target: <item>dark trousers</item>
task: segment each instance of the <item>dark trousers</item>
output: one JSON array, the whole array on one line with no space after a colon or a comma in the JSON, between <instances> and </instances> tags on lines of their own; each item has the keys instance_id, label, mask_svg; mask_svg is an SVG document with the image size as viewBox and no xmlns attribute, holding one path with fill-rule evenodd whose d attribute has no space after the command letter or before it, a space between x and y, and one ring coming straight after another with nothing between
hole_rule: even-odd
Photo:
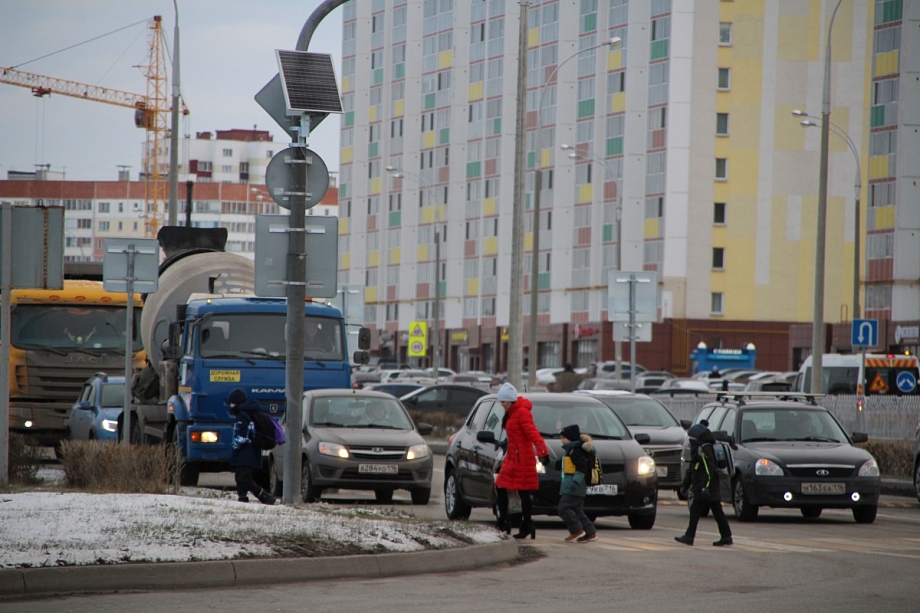
<instances>
[{"instance_id":1,"label":"dark trousers","mask_svg":"<svg viewBox=\"0 0 920 613\"><path fill-rule=\"evenodd\" d=\"M690 507L690 521L687 530L685 534L692 539L695 537L697 526L702 514L705 509L709 509L718 526L719 531L721 538L729 538L732 536L729 524L719 501L702 501L695 497L693 503Z\"/></svg>"},{"instance_id":2,"label":"dark trousers","mask_svg":"<svg viewBox=\"0 0 920 613\"><path fill-rule=\"evenodd\" d=\"M255 481L253 477L255 469L248 466L237 466L235 472L235 478L238 496L243 499L250 492L257 497L261 494L262 489Z\"/></svg>"},{"instance_id":3,"label":"dark trousers","mask_svg":"<svg viewBox=\"0 0 920 613\"><path fill-rule=\"evenodd\" d=\"M576 534L583 531L588 535L595 534L596 530L594 525L584 512L584 497L568 495L561 495L558 505L558 515L565 523L570 534Z\"/></svg>"}]
</instances>

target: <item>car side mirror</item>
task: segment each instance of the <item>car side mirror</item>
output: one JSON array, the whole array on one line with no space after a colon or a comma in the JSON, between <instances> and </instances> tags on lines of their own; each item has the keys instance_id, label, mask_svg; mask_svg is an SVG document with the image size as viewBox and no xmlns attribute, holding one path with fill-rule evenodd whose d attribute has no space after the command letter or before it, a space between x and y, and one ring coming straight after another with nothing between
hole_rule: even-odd
<instances>
[{"instance_id":1,"label":"car side mirror","mask_svg":"<svg viewBox=\"0 0 920 613\"><path fill-rule=\"evenodd\" d=\"M689 430L689 429L692 425L692 420L683 419L679 421L681 426L684 430Z\"/></svg>"},{"instance_id":2,"label":"car side mirror","mask_svg":"<svg viewBox=\"0 0 920 613\"><path fill-rule=\"evenodd\" d=\"M852 432L851 437L853 443L863 443L868 442L869 438L867 433L859 432Z\"/></svg>"},{"instance_id":3,"label":"car side mirror","mask_svg":"<svg viewBox=\"0 0 920 613\"><path fill-rule=\"evenodd\" d=\"M433 432L433 427L431 424L423 423L419 423L415 426L420 435L429 435Z\"/></svg>"},{"instance_id":4,"label":"car side mirror","mask_svg":"<svg viewBox=\"0 0 920 613\"><path fill-rule=\"evenodd\" d=\"M650 435L646 433L636 433L633 437L635 441L641 445L649 444L651 439Z\"/></svg>"},{"instance_id":5,"label":"car side mirror","mask_svg":"<svg viewBox=\"0 0 920 613\"><path fill-rule=\"evenodd\" d=\"M722 430L713 432L713 435L716 440L720 442L729 442L730 438L727 432Z\"/></svg>"},{"instance_id":6,"label":"car side mirror","mask_svg":"<svg viewBox=\"0 0 920 613\"><path fill-rule=\"evenodd\" d=\"M494 432L490 431L479 431L476 435L477 441L484 443L489 443L496 444L496 438Z\"/></svg>"},{"instance_id":7,"label":"car side mirror","mask_svg":"<svg viewBox=\"0 0 920 613\"><path fill-rule=\"evenodd\" d=\"M80 409L86 410L90 410L93 408L91 403L88 401L80 401L78 405L79 410Z\"/></svg>"}]
</instances>

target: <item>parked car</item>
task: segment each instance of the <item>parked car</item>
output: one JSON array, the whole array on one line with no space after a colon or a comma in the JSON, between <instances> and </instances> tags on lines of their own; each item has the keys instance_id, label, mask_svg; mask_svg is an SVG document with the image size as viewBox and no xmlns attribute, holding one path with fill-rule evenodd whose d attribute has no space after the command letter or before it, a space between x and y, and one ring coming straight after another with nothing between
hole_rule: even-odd
<instances>
[{"instance_id":1,"label":"parked car","mask_svg":"<svg viewBox=\"0 0 920 613\"><path fill-rule=\"evenodd\" d=\"M456 384L438 384L419 389L400 397L401 402L407 409L419 411L423 413L444 412L462 416L467 414L478 399L488 393L484 391L468 385Z\"/></svg>"},{"instance_id":2,"label":"parked car","mask_svg":"<svg viewBox=\"0 0 920 613\"><path fill-rule=\"evenodd\" d=\"M716 392L709 386L705 380L682 378L674 378L667 381L653 394L666 394L670 395L691 393L694 394L708 394Z\"/></svg>"},{"instance_id":3,"label":"parked car","mask_svg":"<svg viewBox=\"0 0 920 613\"><path fill-rule=\"evenodd\" d=\"M754 392L758 391L773 392L792 391L793 386L792 382L783 378L775 377L767 377L763 378L749 380L743 391L750 391Z\"/></svg>"},{"instance_id":4,"label":"parked car","mask_svg":"<svg viewBox=\"0 0 920 613\"><path fill-rule=\"evenodd\" d=\"M693 423L706 419L711 430L727 441L717 443L728 460L727 477L720 480L723 500L731 500L735 515L740 521L753 521L762 507L798 508L805 518L818 518L825 508L850 508L857 523L872 523L876 517L881 483L878 464L870 453L853 445L868 441L867 434L854 432L850 437L827 409L817 404L814 395L777 393L775 398L746 398L743 393L726 393L715 402L705 405ZM685 440L681 461L686 465L689 457L689 440Z\"/></svg>"},{"instance_id":5,"label":"parked car","mask_svg":"<svg viewBox=\"0 0 920 613\"><path fill-rule=\"evenodd\" d=\"M353 389L361 389L380 382L380 371L356 371L351 374L352 382Z\"/></svg>"},{"instance_id":6,"label":"parked car","mask_svg":"<svg viewBox=\"0 0 920 613\"><path fill-rule=\"evenodd\" d=\"M445 382L451 377L457 374L454 370L448 368L440 367L438 371L437 375L435 375L434 369L430 368L424 371L429 379L430 378L437 379L437 382Z\"/></svg>"},{"instance_id":7,"label":"parked car","mask_svg":"<svg viewBox=\"0 0 920 613\"><path fill-rule=\"evenodd\" d=\"M395 381L386 383L379 383L368 385L363 388L369 391L377 391L386 393L398 398L416 390L426 387L418 383L403 383Z\"/></svg>"},{"instance_id":8,"label":"parked car","mask_svg":"<svg viewBox=\"0 0 920 613\"><path fill-rule=\"evenodd\" d=\"M665 384L668 380L676 378L672 373L661 371L646 371L641 373L637 373L635 380L636 387L650 390L653 389L659 388Z\"/></svg>"},{"instance_id":9,"label":"parked car","mask_svg":"<svg viewBox=\"0 0 920 613\"><path fill-rule=\"evenodd\" d=\"M559 431L566 425L578 423L582 432L590 434L603 469L603 483L589 488L585 503L585 513L590 517L626 515L633 529L652 529L657 511L657 480L654 460L646 454L641 445L649 442L649 435L633 435L612 410L599 400L586 394L570 393L534 393L525 395L533 404L532 412L535 424L546 442L553 459L560 459L563 454ZM493 473L500 465L504 435L501 425L504 409L493 394L478 400L461 429L451 437L445 459L444 483L445 511L449 519L467 519L473 507L492 507L495 499ZM538 461L539 489L533 493L533 514L538 515L556 515L561 478L560 471L543 467Z\"/></svg>"},{"instance_id":10,"label":"parked car","mask_svg":"<svg viewBox=\"0 0 920 613\"><path fill-rule=\"evenodd\" d=\"M595 362L594 364L596 371L598 377L611 377L615 376L616 366L616 361ZM621 361L621 370L623 378L630 378L631 364L628 360L624 361ZM636 363L636 371L637 375L648 370L643 366Z\"/></svg>"},{"instance_id":11,"label":"parked car","mask_svg":"<svg viewBox=\"0 0 920 613\"><path fill-rule=\"evenodd\" d=\"M117 441L119 437L119 419L122 413L124 404L124 376L110 377L104 373L98 373L85 382L68 418L67 440L108 440Z\"/></svg>"},{"instance_id":12,"label":"parked car","mask_svg":"<svg viewBox=\"0 0 920 613\"><path fill-rule=\"evenodd\" d=\"M415 424L397 399L382 392L360 390L320 389L303 393L303 464L301 480L301 497L304 503L317 502L326 488L357 490L374 490L377 502L390 503L395 489L409 490L413 504L426 505L430 498L433 463L432 454L422 435L430 434L432 427L423 423ZM274 496L282 495L284 474L283 446L265 452L269 476L269 486Z\"/></svg>"},{"instance_id":13,"label":"parked car","mask_svg":"<svg viewBox=\"0 0 920 613\"><path fill-rule=\"evenodd\" d=\"M664 405L650 396L626 392L605 390L590 390L579 392L599 399L612 409L626 425L632 434L648 434L650 441L642 446L648 455L654 459L659 489L679 490L682 481L681 464L681 453L686 433L684 425L689 429L690 421L679 422Z\"/></svg>"},{"instance_id":14,"label":"parked car","mask_svg":"<svg viewBox=\"0 0 920 613\"><path fill-rule=\"evenodd\" d=\"M631 391L631 382L627 379L594 378L582 380L576 390L612 390Z\"/></svg>"}]
</instances>

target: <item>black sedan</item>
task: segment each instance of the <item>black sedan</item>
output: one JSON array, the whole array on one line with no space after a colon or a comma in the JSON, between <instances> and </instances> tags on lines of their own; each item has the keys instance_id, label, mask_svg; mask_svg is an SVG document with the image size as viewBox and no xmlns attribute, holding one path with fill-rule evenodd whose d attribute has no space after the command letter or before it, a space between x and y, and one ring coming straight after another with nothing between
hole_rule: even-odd
<instances>
[{"instance_id":1,"label":"black sedan","mask_svg":"<svg viewBox=\"0 0 920 613\"><path fill-rule=\"evenodd\" d=\"M417 427L398 400L387 393L359 390L323 389L305 392L303 399L303 446L301 492L303 502L317 502L325 488L361 490L374 490L377 502L391 502L395 488L409 490L413 504L426 505L430 499L433 463L431 451L421 435L431 433L431 425L419 423ZM270 488L275 496L281 495L284 475L283 446L267 452Z\"/></svg>"},{"instance_id":2,"label":"black sedan","mask_svg":"<svg viewBox=\"0 0 920 613\"><path fill-rule=\"evenodd\" d=\"M659 489L678 490L681 483L681 452L686 433L685 429L664 405L649 396L609 390L591 390L580 392L598 398L613 410L627 426L632 434L647 434L651 440L642 446L655 461ZM690 425L688 420L685 425Z\"/></svg>"},{"instance_id":3,"label":"black sedan","mask_svg":"<svg viewBox=\"0 0 920 613\"><path fill-rule=\"evenodd\" d=\"M717 443L717 450L724 453L728 462L727 475L720 480L723 500L731 500L736 517L742 521L753 521L762 507L798 508L805 518L818 518L824 508L850 508L857 523L872 523L876 518L881 484L879 466L870 453L853 445L869 440L865 433L847 434L829 411L817 404L814 396L806 394L729 393L721 395L719 400L704 407L695 421L707 418L710 429L728 441ZM683 451L685 460L689 454L689 443Z\"/></svg>"},{"instance_id":4,"label":"black sedan","mask_svg":"<svg viewBox=\"0 0 920 613\"><path fill-rule=\"evenodd\" d=\"M656 518L657 504L657 480L654 460L646 454L640 443L648 444L648 435L633 435L611 409L598 400L584 394L535 393L525 395L533 404L533 418L554 459L560 459L563 454L559 431L567 425L578 424L582 432L591 435L603 470L602 484L588 488L585 504L585 513L592 518L603 516L627 516L631 527L635 529L652 529ZM494 503L494 474L500 462L504 435L501 425L504 409L493 394L480 399L470 413L462 428L451 437L446 455L444 479L445 509L449 519L468 519L472 507L492 507ZM561 478L560 471L543 467L538 461L539 489L533 495L533 513L539 515L556 515Z\"/></svg>"}]
</instances>

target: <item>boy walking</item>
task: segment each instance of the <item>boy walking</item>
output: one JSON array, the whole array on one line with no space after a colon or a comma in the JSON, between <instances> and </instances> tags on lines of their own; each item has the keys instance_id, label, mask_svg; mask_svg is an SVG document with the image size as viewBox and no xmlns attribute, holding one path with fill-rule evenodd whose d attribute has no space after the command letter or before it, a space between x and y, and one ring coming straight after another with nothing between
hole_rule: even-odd
<instances>
[{"instance_id":1,"label":"boy walking","mask_svg":"<svg viewBox=\"0 0 920 613\"><path fill-rule=\"evenodd\" d=\"M230 407L230 413L236 416L231 446L232 452L230 466L235 468L235 478L239 502L249 502L248 493L252 492L261 503L271 505L275 504L276 500L272 495L256 484L253 476L256 471L261 469L262 465L261 453L254 443L256 434L255 427L250 412L262 410L255 400L249 399L244 390L237 388L230 392L226 400Z\"/></svg>"},{"instance_id":2,"label":"boy walking","mask_svg":"<svg viewBox=\"0 0 920 613\"><path fill-rule=\"evenodd\" d=\"M565 523L570 534L564 539L566 543L588 543L598 540L595 527L584 511L584 504L586 493L588 476L594 465L595 457L592 438L587 434L582 434L577 423L563 428L560 434L563 445L564 455L561 462L562 477L558 507L558 515Z\"/></svg>"}]
</instances>

